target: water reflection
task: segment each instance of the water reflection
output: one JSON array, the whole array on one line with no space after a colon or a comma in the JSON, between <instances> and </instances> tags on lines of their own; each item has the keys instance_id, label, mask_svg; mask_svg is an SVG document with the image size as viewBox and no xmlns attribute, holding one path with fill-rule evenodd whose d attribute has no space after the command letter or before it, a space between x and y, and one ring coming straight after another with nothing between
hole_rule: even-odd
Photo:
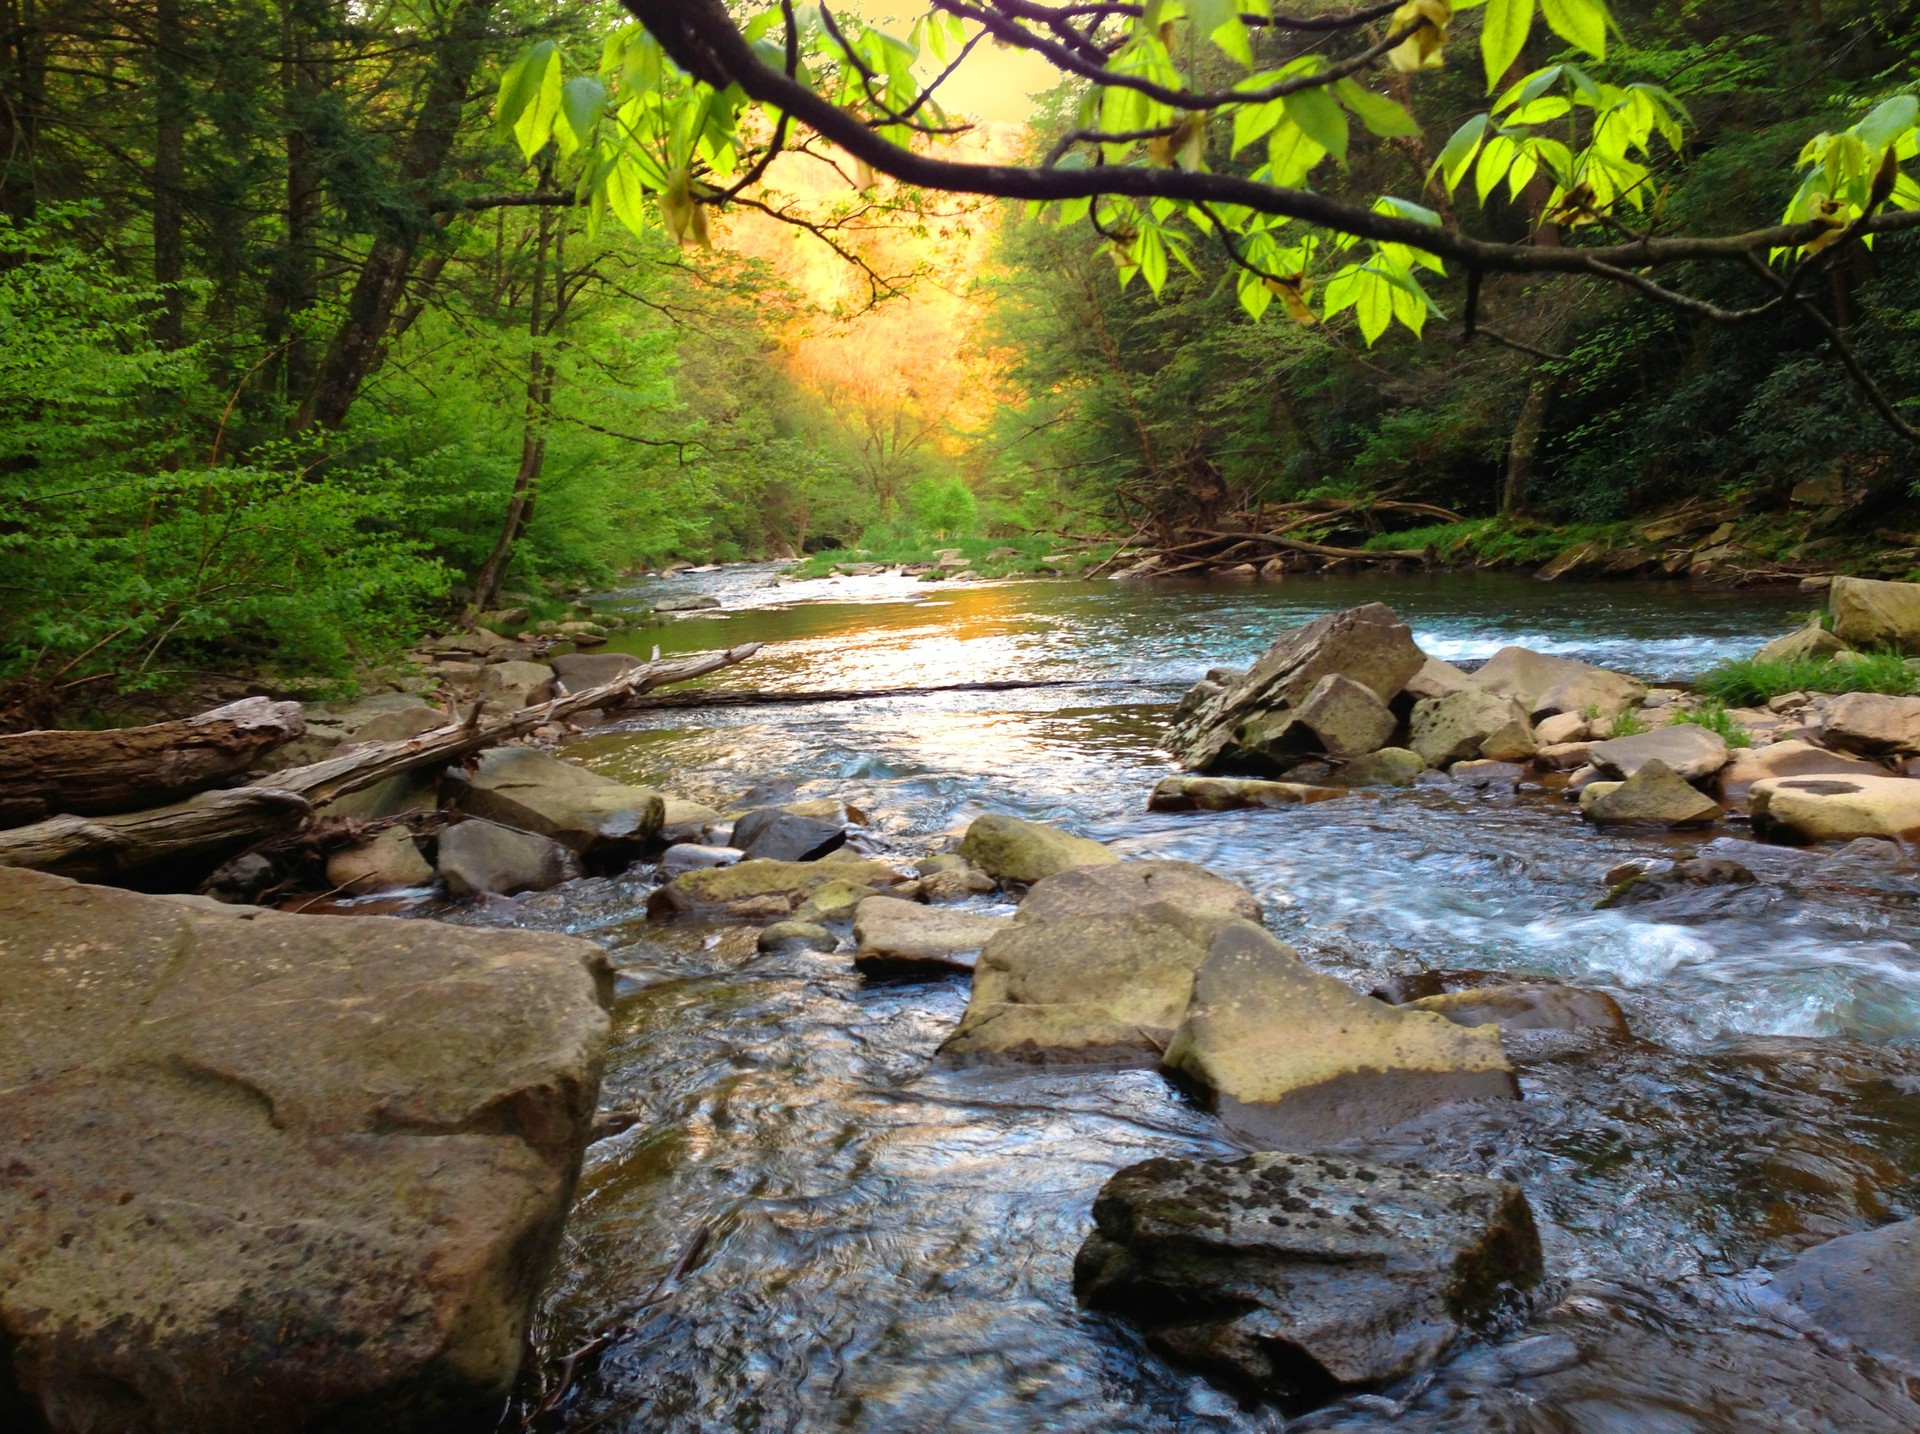
<instances>
[{"instance_id":1,"label":"water reflection","mask_svg":"<svg viewBox=\"0 0 1920 1434\"><path fill-rule=\"evenodd\" d=\"M702 576L737 615L640 634L673 650L760 637L781 643L724 681L793 690L1017 677L1071 678L1069 689L654 714L591 737L570 753L611 774L721 803L765 782L851 799L872 814L880 842L912 853L986 808L1066 821L1131 853L1200 860L1260 892L1272 926L1321 967L1359 982L1423 967L1487 968L1571 978L1615 993L1641 1039L1629 1047L1517 1049L1525 1100L1441 1113L1366 1146L1377 1157L1519 1179L1541 1218L1552 1277L1522 1338L1474 1351L1406 1387L1344 1402L1288 1427L1336 1430L1913 1430L1920 1414L1900 1374L1820 1348L1770 1311L1752 1268L1817 1240L1913 1212L1920 1192L1920 1084L1909 1047L1920 1024L1920 961L1910 939L1920 872L1904 866L1736 845L1762 881L1598 912L1602 873L1628 857L1702 850L1709 837L1637 838L1586 829L1557 798L1490 799L1416 788L1294 810L1171 817L1143 813L1166 703L1204 666L1250 658L1285 624L1357 600L1391 601L1437 653L1479 657L1531 630L1559 649L1663 677L1754 647L1805 600L1628 587L1565 589L1486 579L1153 590L1063 583L940 588L874 578L827 585L828 602L734 571ZM1267 1431L1283 1423L1145 1355L1125 1328L1077 1309L1068 1276L1094 1191L1115 1168L1154 1154L1230 1154L1220 1128L1150 1072L955 1072L933 1058L966 1001L961 982L867 987L842 955L760 955L742 934L648 925L642 874L529 898L518 921L595 936L623 973L606 1100L644 1113L636 1128L593 1149L541 1338L556 1350L627 1317L698 1226L714 1227L712 1251L676 1297L616 1344L565 1404L564 1428L629 1430Z\"/></svg>"}]
</instances>

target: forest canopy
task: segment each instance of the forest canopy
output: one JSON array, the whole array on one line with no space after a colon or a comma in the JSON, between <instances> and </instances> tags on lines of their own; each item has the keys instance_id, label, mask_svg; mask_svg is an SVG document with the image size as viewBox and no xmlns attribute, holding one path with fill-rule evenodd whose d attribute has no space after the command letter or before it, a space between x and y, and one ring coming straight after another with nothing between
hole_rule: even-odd
<instances>
[{"instance_id":1,"label":"forest canopy","mask_svg":"<svg viewBox=\"0 0 1920 1434\"><path fill-rule=\"evenodd\" d=\"M1850 495L1830 541L1860 544L1909 523L1920 351L1914 7L1859 0L1768 7L1575 0L1279 5L1260 0L941 0L916 8L533 0L0 0L0 683L39 711L100 692L241 672L324 683L389 657L426 628L667 561L906 549L961 537L1050 544L1191 527L1274 503L1395 495L1462 514L1481 526L1405 539L1522 561L1684 497L1829 482ZM1058 76L1024 125L984 122L942 101L950 82L1022 51Z\"/></svg>"}]
</instances>

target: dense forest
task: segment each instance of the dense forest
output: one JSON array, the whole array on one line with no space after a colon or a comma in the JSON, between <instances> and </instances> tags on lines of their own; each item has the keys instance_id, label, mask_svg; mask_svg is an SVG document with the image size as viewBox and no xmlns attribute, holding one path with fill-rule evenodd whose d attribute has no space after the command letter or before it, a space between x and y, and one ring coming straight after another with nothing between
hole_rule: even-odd
<instances>
[{"instance_id":1,"label":"dense forest","mask_svg":"<svg viewBox=\"0 0 1920 1434\"><path fill-rule=\"evenodd\" d=\"M221 671L321 683L387 659L428 627L675 559L727 560L969 538L1128 538L1309 497L1418 499L1472 520L1414 538L1451 557L1539 558L1688 496L1759 494L1762 509L1810 482L1846 496L1822 510L1831 557L1903 576L1920 416L1920 235L1867 221L1913 207L1911 93L1920 56L1920 9L1881 1L1616 3L1611 45L1580 30L1592 1L1551 3L1501 63L1664 95L1635 146L1632 224L1710 234L1756 229L1794 202L1803 145L1836 133L1876 164L1856 224L1795 300L1741 323L1728 313L1767 306L1768 278L1737 265L1692 267L1666 303L1595 272L1521 271L1487 282L1459 264L1388 276L1414 308L1386 333L1386 284L1335 307L1337 244L1308 239L1277 276L1246 260L1273 228L1216 246L1163 237L1161 200L1124 234L1107 203L1038 207L890 179L818 139L776 156L764 133L675 110L702 91L638 29L617 5L516 0L0 0L0 678L16 717ZM1456 62L1433 70L1418 3L1370 17L1418 63L1383 69L1378 90L1305 91L1264 123L1312 130L1312 188L1335 198L1397 195L1448 229L1538 251L1628 222L1570 194L1497 125L1461 160L1461 124L1489 103L1479 61L1522 6L1425 4L1452 19ZM1092 85L1066 70L1024 127L982 124L893 96L930 71L876 19L808 20L821 88L908 146L1039 166L1085 127ZM1285 180L1245 116L1278 102L1192 114L1093 146L1105 159ZM1267 29L1197 0L1159 22L1199 84L1313 60L1322 33ZM651 86L669 168L632 169L603 136ZM1007 63L958 21L914 32L976 67ZM1508 110L1558 124L1577 104L1543 92ZM1222 22L1219 47L1198 46L1181 13ZM1781 526L1771 558L1809 550L1803 525ZM1846 180L1841 145L1813 165Z\"/></svg>"}]
</instances>

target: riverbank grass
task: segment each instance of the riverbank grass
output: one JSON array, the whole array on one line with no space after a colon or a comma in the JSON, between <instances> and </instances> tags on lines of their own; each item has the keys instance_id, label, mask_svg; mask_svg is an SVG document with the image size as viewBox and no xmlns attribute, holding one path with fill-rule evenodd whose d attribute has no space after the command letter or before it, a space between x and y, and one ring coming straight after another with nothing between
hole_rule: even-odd
<instances>
[{"instance_id":1,"label":"riverbank grass","mask_svg":"<svg viewBox=\"0 0 1920 1434\"><path fill-rule=\"evenodd\" d=\"M1901 695L1920 694L1920 669L1897 653L1882 652L1852 655L1838 659L1798 659L1787 661L1732 660L1718 665L1702 675L1695 685L1699 694L1729 706L1754 706L1789 692L1847 693L1860 692Z\"/></svg>"}]
</instances>

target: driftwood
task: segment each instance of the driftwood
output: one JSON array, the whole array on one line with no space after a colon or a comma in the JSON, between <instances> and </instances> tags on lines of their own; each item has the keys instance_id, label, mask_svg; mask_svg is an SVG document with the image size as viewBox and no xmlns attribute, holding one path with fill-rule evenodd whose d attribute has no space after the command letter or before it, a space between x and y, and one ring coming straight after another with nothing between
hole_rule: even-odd
<instances>
[{"instance_id":1,"label":"driftwood","mask_svg":"<svg viewBox=\"0 0 1920 1434\"><path fill-rule=\"evenodd\" d=\"M1430 522L1460 522L1460 515L1436 505L1384 497L1370 500L1312 499L1263 507L1225 519L1226 527L1187 527L1163 531L1163 542L1142 554L1158 560L1156 575L1169 576L1223 570L1258 561L1272 550L1326 560L1371 563L1432 562L1428 550L1407 548L1380 550L1331 545L1318 538L1381 516Z\"/></svg>"},{"instance_id":2,"label":"driftwood","mask_svg":"<svg viewBox=\"0 0 1920 1434\"><path fill-rule=\"evenodd\" d=\"M715 653L704 653L630 669L612 682L484 722L477 703L466 718L404 741L367 744L316 763L266 774L239 788L201 793L186 800L142 812L104 817L59 816L0 833L0 865L26 867L93 880L161 868L206 868L258 843L294 832L324 803L425 765L443 765L578 711L610 707L665 684L690 680L746 660L761 644L752 643Z\"/></svg>"},{"instance_id":3,"label":"driftwood","mask_svg":"<svg viewBox=\"0 0 1920 1434\"><path fill-rule=\"evenodd\" d=\"M291 833L307 819L311 808L303 797L286 791L247 787L198 794L181 802L141 812L94 817L63 815L0 833L0 865L31 868L83 880L106 880L172 866L202 867L270 838Z\"/></svg>"},{"instance_id":4,"label":"driftwood","mask_svg":"<svg viewBox=\"0 0 1920 1434\"><path fill-rule=\"evenodd\" d=\"M99 815L140 810L213 788L253 764L263 754L303 734L305 729L300 704L253 697L180 720L139 727L93 731L45 730L0 736L0 826L20 825L60 813Z\"/></svg>"}]
</instances>

